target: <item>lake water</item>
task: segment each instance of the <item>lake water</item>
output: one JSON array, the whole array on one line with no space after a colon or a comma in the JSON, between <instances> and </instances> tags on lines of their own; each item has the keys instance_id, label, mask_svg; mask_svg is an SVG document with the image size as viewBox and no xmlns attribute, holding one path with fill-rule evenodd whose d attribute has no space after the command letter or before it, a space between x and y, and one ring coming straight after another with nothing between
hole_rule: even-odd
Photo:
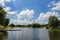
<instances>
[{"instance_id":1,"label":"lake water","mask_svg":"<svg viewBox=\"0 0 60 40\"><path fill-rule=\"evenodd\" d=\"M49 35L49 31L47 29L41 28L12 28L15 29L13 30L18 29L16 30L21 29L21 31L7 31L7 33L3 33L5 34L0 33L0 40L49 40L50 39Z\"/></svg>"}]
</instances>

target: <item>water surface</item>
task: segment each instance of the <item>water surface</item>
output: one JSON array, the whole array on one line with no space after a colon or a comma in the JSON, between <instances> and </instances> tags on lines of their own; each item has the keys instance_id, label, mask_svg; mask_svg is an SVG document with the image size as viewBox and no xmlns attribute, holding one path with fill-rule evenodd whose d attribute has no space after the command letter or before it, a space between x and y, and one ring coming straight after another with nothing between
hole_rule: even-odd
<instances>
[{"instance_id":1,"label":"water surface","mask_svg":"<svg viewBox=\"0 0 60 40\"><path fill-rule=\"evenodd\" d=\"M13 28L14 30L17 29L15 30L21 29L21 31L7 31L8 35L5 35L6 37L5 39L4 35L1 35L0 34L0 39L3 40L49 40L49 33L47 29L39 28ZM2 39L1 37L2 36Z\"/></svg>"}]
</instances>

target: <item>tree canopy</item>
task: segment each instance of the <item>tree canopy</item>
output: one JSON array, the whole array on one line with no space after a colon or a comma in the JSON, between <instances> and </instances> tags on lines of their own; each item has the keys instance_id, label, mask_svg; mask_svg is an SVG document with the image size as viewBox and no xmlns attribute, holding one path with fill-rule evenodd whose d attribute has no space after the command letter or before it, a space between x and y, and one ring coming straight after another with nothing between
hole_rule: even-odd
<instances>
[{"instance_id":1,"label":"tree canopy","mask_svg":"<svg viewBox=\"0 0 60 40\"><path fill-rule=\"evenodd\" d=\"M49 19L49 23L48 23L50 27L57 28L57 27L59 24L59 19L58 21L57 17L53 16L50 16Z\"/></svg>"},{"instance_id":2,"label":"tree canopy","mask_svg":"<svg viewBox=\"0 0 60 40\"><path fill-rule=\"evenodd\" d=\"M9 22L9 19L7 18L6 17L7 12L1 7L0 8L0 25L5 26L7 26Z\"/></svg>"}]
</instances>

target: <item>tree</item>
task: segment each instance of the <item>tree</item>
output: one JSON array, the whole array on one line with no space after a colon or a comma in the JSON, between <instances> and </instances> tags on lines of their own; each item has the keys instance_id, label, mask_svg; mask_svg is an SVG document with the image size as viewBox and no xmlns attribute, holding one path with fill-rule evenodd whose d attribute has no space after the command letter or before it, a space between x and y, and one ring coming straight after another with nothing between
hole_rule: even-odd
<instances>
[{"instance_id":1,"label":"tree","mask_svg":"<svg viewBox=\"0 0 60 40\"><path fill-rule=\"evenodd\" d=\"M1 7L0 8L0 25L5 26L7 26L9 22L9 19L7 18L6 17L7 12Z\"/></svg>"},{"instance_id":2,"label":"tree","mask_svg":"<svg viewBox=\"0 0 60 40\"><path fill-rule=\"evenodd\" d=\"M32 23L32 28L40 28L40 24L36 23L34 23L33 25Z\"/></svg>"},{"instance_id":3,"label":"tree","mask_svg":"<svg viewBox=\"0 0 60 40\"><path fill-rule=\"evenodd\" d=\"M9 25L12 27L16 27L15 26L13 23Z\"/></svg>"},{"instance_id":4,"label":"tree","mask_svg":"<svg viewBox=\"0 0 60 40\"><path fill-rule=\"evenodd\" d=\"M60 19L59 21L59 27L60 25Z\"/></svg>"},{"instance_id":5,"label":"tree","mask_svg":"<svg viewBox=\"0 0 60 40\"><path fill-rule=\"evenodd\" d=\"M32 28L40 28L40 24L36 23L34 22L36 21L33 21Z\"/></svg>"},{"instance_id":6,"label":"tree","mask_svg":"<svg viewBox=\"0 0 60 40\"><path fill-rule=\"evenodd\" d=\"M4 22L4 26L7 26L9 23L9 19L7 17Z\"/></svg>"},{"instance_id":7,"label":"tree","mask_svg":"<svg viewBox=\"0 0 60 40\"><path fill-rule=\"evenodd\" d=\"M48 23L50 27L57 28L57 27L59 24L59 19L58 21L57 17L53 16L50 16L49 19L49 23Z\"/></svg>"}]
</instances>

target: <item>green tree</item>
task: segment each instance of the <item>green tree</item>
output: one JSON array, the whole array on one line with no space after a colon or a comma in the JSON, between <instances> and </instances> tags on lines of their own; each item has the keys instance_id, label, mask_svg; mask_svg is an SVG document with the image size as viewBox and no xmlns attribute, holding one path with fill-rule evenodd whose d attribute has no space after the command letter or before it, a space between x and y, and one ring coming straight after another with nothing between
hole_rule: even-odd
<instances>
[{"instance_id":1,"label":"green tree","mask_svg":"<svg viewBox=\"0 0 60 40\"><path fill-rule=\"evenodd\" d=\"M7 26L9 22L9 19L7 18L6 17L7 12L1 7L0 8L0 25L5 26Z\"/></svg>"},{"instance_id":2,"label":"green tree","mask_svg":"<svg viewBox=\"0 0 60 40\"><path fill-rule=\"evenodd\" d=\"M33 25L32 23L32 28L40 28L40 24L36 23L34 23Z\"/></svg>"},{"instance_id":3,"label":"green tree","mask_svg":"<svg viewBox=\"0 0 60 40\"><path fill-rule=\"evenodd\" d=\"M50 16L49 19L49 23L48 23L50 27L57 28L57 27L59 24L59 19L58 21L57 17L53 16Z\"/></svg>"},{"instance_id":4,"label":"green tree","mask_svg":"<svg viewBox=\"0 0 60 40\"><path fill-rule=\"evenodd\" d=\"M59 21L59 27L60 25L60 19Z\"/></svg>"},{"instance_id":5,"label":"green tree","mask_svg":"<svg viewBox=\"0 0 60 40\"><path fill-rule=\"evenodd\" d=\"M13 23L9 25L12 27L16 27L15 26Z\"/></svg>"},{"instance_id":6,"label":"green tree","mask_svg":"<svg viewBox=\"0 0 60 40\"><path fill-rule=\"evenodd\" d=\"M2 26L7 26L9 23L9 19L7 17L4 22L4 25Z\"/></svg>"}]
</instances>

